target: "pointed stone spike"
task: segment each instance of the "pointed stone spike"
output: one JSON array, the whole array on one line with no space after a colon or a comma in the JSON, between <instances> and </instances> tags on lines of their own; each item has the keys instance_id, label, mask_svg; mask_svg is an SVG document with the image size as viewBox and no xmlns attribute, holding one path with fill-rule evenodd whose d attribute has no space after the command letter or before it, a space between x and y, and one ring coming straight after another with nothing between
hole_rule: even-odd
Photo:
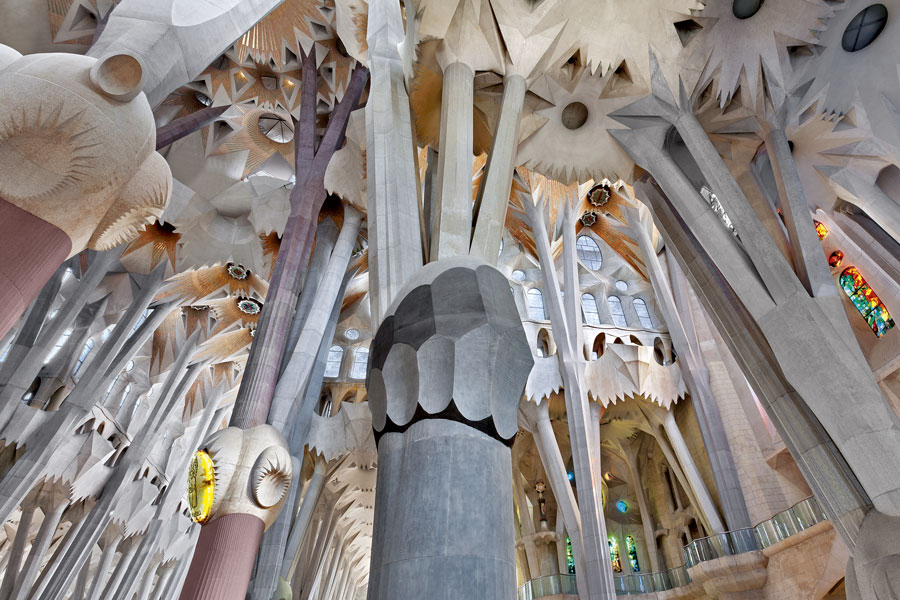
<instances>
[{"instance_id":1,"label":"pointed stone spike","mask_svg":"<svg viewBox=\"0 0 900 600\"><path fill-rule=\"evenodd\" d=\"M671 91L668 83L662 71L655 53L650 45L648 47L650 64L651 84L652 94L664 102L674 106L676 105L675 99Z\"/></svg>"}]
</instances>

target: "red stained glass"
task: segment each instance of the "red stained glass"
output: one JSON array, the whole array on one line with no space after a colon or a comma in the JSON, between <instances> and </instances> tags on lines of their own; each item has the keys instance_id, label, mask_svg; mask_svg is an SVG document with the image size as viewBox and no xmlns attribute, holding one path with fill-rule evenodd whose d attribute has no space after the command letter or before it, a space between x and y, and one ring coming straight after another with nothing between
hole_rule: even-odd
<instances>
[{"instance_id":1,"label":"red stained glass","mask_svg":"<svg viewBox=\"0 0 900 600\"><path fill-rule=\"evenodd\" d=\"M828 230L826 226L822 223L818 221L814 220L814 224L816 232L820 240L824 239L828 234Z\"/></svg>"},{"instance_id":2,"label":"red stained glass","mask_svg":"<svg viewBox=\"0 0 900 600\"><path fill-rule=\"evenodd\" d=\"M830 267L835 268L839 267L843 262L844 255L842 251L836 250L829 256L828 261Z\"/></svg>"}]
</instances>

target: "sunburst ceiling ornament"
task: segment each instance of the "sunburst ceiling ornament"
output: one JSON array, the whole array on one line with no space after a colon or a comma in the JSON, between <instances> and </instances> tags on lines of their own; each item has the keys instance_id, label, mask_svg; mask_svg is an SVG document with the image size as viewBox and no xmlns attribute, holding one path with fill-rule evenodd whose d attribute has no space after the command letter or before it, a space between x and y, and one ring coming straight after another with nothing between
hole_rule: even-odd
<instances>
[{"instance_id":1,"label":"sunburst ceiling ornament","mask_svg":"<svg viewBox=\"0 0 900 600\"><path fill-rule=\"evenodd\" d=\"M168 257L170 263L174 268L176 264L176 250L181 236L170 223L164 224L157 221L147 225L138 233L138 237L128 245L122 256L127 256L146 246L151 246L150 267L155 267L162 259L164 255Z\"/></svg>"},{"instance_id":2,"label":"sunburst ceiling ornament","mask_svg":"<svg viewBox=\"0 0 900 600\"><path fill-rule=\"evenodd\" d=\"M622 126L607 115L627 105L645 93L644 85L635 84L625 62L621 69L608 71L605 76L593 75L587 70L582 71L574 85L563 76L555 78L545 77L540 81L546 88L545 97L552 105L534 112L544 123L520 143L517 158L522 165L547 177L567 183L591 180L632 180L634 164L607 131ZM576 103L583 105L587 115L577 121L565 120L566 109ZM573 129L571 125L580 121L582 123Z\"/></svg>"},{"instance_id":3,"label":"sunburst ceiling ornament","mask_svg":"<svg viewBox=\"0 0 900 600\"><path fill-rule=\"evenodd\" d=\"M251 290L264 299L268 290L268 283L254 274L248 269L244 270L243 277L235 277L230 271L229 266L215 265L215 266L182 272L170 278L156 297L156 300L183 297L188 304L193 304L218 292L224 290L239 297L250 297Z\"/></svg>"},{"instance_id":4,"label":"sunburst ceiling ornament","mask_svg":"<svg viewBox=\"0 0 900 600\"><path fill-rule=\"evenodd\" d=\"M769 0L749 6L741 13L750 15L742 18L735 15L734 0L706 0L706 7L694 17L679 24L685 40L689 40L687 66L702 70L696 88L701 89L715 80L715 95L722 107L732 98L744 75L752 98L757 97L757 88L762 80L761 64L765 64L767 77L774 79L768 83L786 87L795 68L800 66L804 57L814 53L821 29L834 13L828 3L805 0ZM750 8L758 9L751 14Z\"/></svg>"}]
</instances>

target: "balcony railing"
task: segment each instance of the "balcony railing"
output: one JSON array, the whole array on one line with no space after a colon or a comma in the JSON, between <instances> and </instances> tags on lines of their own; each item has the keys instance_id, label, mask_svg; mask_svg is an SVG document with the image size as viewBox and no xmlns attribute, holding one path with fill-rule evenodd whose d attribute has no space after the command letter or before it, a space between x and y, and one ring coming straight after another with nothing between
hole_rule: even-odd
<instances>
[{"instance_id":1,"label":"balcony railing","mask_svg":"<svg viewBox=\"0 0 900 600\"><path fill-rule=\"evenodd\" d=\"M577 595L577 591L575 581L575 576L568 574L556 574L545 576L530 580L518 589L518 600L531 600L548 596L559 595Z\"/></svg>"},{"instance_id":2,"label":"balcony railing","mask_svg":"<svg viewBox=\"0 0 900 600\"><path fill-rule=\"evenodd\" d=\"M721 533L695 540L683 548L687 566L691 567L701 562L757 550L761 550L813 526L827 518L814 497L810 497L754 527Z\"/></svg>"},{"instance_id":3,"label":"balcony railing","mask_svg":"<svg viewBox=\"0 0 900 600\"><path fill-rule=\"evenodd\" d=\"M805 530L827 519L815 497L810 497L754 527L720 533L693 541L683 548L686 564L663 572L642 574L638 573L614 578L616 595L640 594L660 592L688 585L691 581L687 569L705 561L764 549ZM575 575L557 574L534 579L519 588L518 600L528 600L555 595L577 595Z\"/></svg>"},{"instance_id":4,"label":"balcony railing","mask_svg":"<svg viewBox=\"0 0 900 600\"><path fill-rule=\"evenodd\" d=\"M642 594L660 592L688 585L691 581L685 566L681 566L661 572L644 574L638 573L614 578L616 595Z\"/></svg>"},{"instance_id":5,"label":"balcony railing","mask_svg":"<svg viewBox=\"0 0 900 600\"><path fill-rule=\"evenodd\" d=\"M827 519L826 515L814 497L810 497L758 525L754 529L761 548L766 548L789 537L807 529Z\"/></svg>"}]
</instances>

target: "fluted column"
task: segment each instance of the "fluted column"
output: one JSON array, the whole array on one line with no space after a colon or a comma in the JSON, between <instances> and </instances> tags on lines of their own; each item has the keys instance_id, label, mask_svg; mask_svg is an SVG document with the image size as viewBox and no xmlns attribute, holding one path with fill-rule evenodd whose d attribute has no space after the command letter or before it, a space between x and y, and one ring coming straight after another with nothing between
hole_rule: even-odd
<instances>
[{"instance_id":1,"label":"fluted column","mask_svg":"<svg viewBox=\"0 0 900 600\"><path fill-rule=\"evenodd\" d=\"M429 264L412 277L388 311L372 343L367 383L379 456L368 599L459 597L474 600L513 599L516 585L514 531L510 513L513 507L510 444L516 433L518 404L533 360L506 278L492 267L470 258L452 258Z\"/></svg>"}]
</instances>

